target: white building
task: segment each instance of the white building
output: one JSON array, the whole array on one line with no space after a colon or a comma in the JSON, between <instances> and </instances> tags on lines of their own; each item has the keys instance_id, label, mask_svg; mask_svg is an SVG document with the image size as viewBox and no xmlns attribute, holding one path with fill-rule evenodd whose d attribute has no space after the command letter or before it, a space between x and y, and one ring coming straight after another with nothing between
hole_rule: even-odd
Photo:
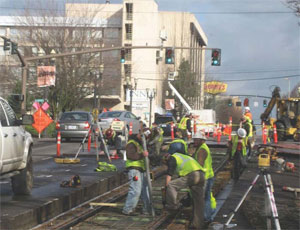
<instances>
[{"instance_id":1,"label":"white building","mask_svg":"<svg viewBox=\"0 0 300 230\"><path fill-rule=\"evenodd\" d=\"M107 47L134 47L138 46L165 47L175 47L175 64L165 64L165 49L126 49L125 62L120 64L120 50L102 53L104 69L100 92L100 108L111 108L112 110L121 109L129 109L130 105L130 95L129 90L132 89L132 112L144 119L149 120L150 102L149 97L147 97L147 89L154 90L156 94L152 101L152 122L154 113L164 113L164 102L165 94L163 85L166 81L168 73L177 71L180 64L183 59L190 61L192 71L196 73L196 80L199 87L200 95L193 105L193 109L199 109L203 108L204 102L204 80L205 76L201 73L205 65L205 51L200 49L176 49L179 47L204 48L207 44L207 39L199 23L193 14L186 12L164 12L158 11L158 6L155 0L124 0L122 4L66 4L65 11L65 15L67 18L88 16L93 17L93 27L98 28L101 32L100 46ZM3 36L3 29L9 28L14 29L17 25L1 23L0 28L1 33Z\"/></svg>"}]
</instances>

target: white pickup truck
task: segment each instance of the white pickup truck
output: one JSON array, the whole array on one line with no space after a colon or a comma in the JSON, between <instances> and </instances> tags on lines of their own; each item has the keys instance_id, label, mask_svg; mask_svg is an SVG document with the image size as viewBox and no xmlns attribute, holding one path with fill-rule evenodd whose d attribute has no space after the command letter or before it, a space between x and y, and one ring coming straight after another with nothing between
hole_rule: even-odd
<instances>
[{"instance_id":1,"label":"white pickup truck","mask_svg":"<svg viewBox=\"0 0 300 230\"><path fill-rule=\"evenodd\" d=\"M32 150L33 140L31 134L25 131L22 125L33 124L33 117L30 115L23 115L22 120L18 120L13 110L10 106L7 101L0 97L0 179L11 178L12 185L12 189L15 195L26 195L30 194L33 186L33 181Z\"/></svg>"}]
</instances>

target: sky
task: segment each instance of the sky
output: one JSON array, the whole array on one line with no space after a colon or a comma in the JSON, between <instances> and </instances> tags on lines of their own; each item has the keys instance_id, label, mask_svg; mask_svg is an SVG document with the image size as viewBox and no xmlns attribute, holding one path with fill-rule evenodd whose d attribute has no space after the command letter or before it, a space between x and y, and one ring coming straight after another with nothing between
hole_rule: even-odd
<instances>
[{"instance_id":1,"label":"sky","mask_svg":"<svg viewBox=\"0 0 300 230\"><path fill-rule=\"evenodd\" d=\"M156 0L160 11L182 11L194 13L205 33L208 39L208 48L220 48L222 51L221 66L210 66L210 53L207 52L207 62L205 71L207 76L211 76L215 79L228 83L228 89L227 94L232 95L248 95L271 96L271 91L274 85L281 87L281 94L288 94L288 89L292 90L295 85L300 82L300 73L300 17L296 17L284 3L285 0ZM15 11L11 8L20 8L24 7L24 0L0 0L0 14L12 15ZM262 111L262 98L249 97L250 106L254 115L257 119ZM101 3L105 3L105 0L81 0L81 2ZM254 107L254 101L259 102L259 107ZM111 3L120 3L120 0L111 0ZM55 0L63 5L64 0Z\"/></svg>"}]
</instances>

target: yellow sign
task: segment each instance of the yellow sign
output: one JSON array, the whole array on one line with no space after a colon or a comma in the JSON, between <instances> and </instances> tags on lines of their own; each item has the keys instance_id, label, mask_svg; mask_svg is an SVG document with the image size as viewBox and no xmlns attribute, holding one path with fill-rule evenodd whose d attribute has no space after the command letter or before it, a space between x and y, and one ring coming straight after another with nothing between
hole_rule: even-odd
<instances>
[{"instance_id":1,"label":"yellow sign","mask_svg":"<svg viewBox=\"0 0 300 230\"><path fill-rule=\"evenodd\" d=\"M204 85L204 90L206 93L215 94L223 93L227 91L227 84L222 82L214 81L210 81L212 82L206 82Z\"/></svg>"}]
</instances>

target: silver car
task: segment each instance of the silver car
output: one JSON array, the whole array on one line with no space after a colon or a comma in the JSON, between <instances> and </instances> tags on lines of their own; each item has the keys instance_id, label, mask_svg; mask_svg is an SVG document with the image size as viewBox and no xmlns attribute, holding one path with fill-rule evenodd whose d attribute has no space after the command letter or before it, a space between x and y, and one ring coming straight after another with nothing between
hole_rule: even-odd
<instances>
[{"instance_id":1,"label":"silver car","mask_svg":"<svg viewBox=\"0 0 300 230\"><path fill-rule=\"evenodd\" d=\"M140 117L135 116L134 114L128 111L107 111L109 112L104 112L99 115L98 118L98 123L101 127L104 130L110 128L111 125L113 121L123 121L125 122L125 126L129 132L129 126L131 121L132 123L132 130L133 134L137 134L139 130L140 126L139 127Z\"/></svg>"},{"instance_id":2,"label":"silver car","mask_svg":"<svg viewBox=\"0 0 300 230\"><path fill-rule=\"evenodd\" d=\"M67 112L63 113L61 117L57 123L56 126L57 131L60 131L61 137L61 138L67 140L65 141L70 141L71 138L76 138L83 139L87 134L91 126L92 132L92 143L94 140L93 117L90 112L78 111L73 111L71 112Z\"/></svg>"}]
</instances>

